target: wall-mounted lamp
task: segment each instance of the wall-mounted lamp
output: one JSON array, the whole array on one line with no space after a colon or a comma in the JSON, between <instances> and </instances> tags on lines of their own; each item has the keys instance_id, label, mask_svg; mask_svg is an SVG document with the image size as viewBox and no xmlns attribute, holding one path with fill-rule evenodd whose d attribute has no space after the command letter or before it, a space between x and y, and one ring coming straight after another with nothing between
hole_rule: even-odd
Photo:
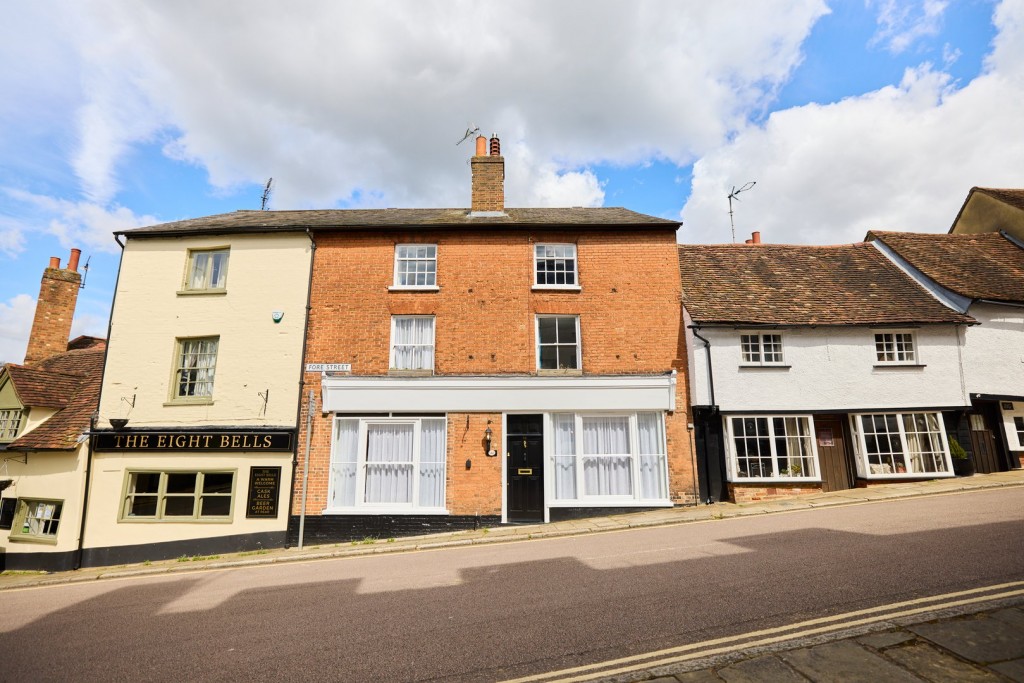
<instances>
[{"instance_id":1,"label":"wall-mounted lamp","mask_svg":"<svg viewBox=\"0 0 1024 683\"><path fill-rule=\"evenodd\" d=\"M110 418L109 422L114 429L119 430L124 429L128 422L128 418Z\"/></svg>"},{"instance_id":2,"label":"wall-mounted lamp","mask_svg":"<svg viewBox=\"0 0 1024 683\"><path fill-rule=\"evenodd\" d=\"M497 457L497 450L492 448L492 442L493 434L492 429L488 426L485 431L484 436L485 453L489 457Z\"/></svg>"}]
</instances>

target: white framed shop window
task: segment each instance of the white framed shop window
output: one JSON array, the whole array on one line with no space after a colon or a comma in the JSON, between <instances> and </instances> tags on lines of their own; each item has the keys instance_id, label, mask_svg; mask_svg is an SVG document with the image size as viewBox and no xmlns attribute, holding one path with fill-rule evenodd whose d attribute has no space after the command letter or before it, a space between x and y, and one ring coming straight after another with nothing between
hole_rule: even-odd
<instances>
[{"instance_id":1,"label":"white framed shop window","mask_svg":"<svg viewBox=\"0 0 1024 683\"><path fill-rule=\"evenodd\" d=\"M946 435L941 414L937 412L894 413L879 413L851 414L850 420L857 457L858 473L867 479L948 476L953 475Z\"/></svg>"},{"instance_id":2,"label":"white framed shop window","mask_svg":"<svg viewBox=\"0 0 1024 683\"><path fill-rule=\"evenodd\" d=\"M547 440L554 504L591 505L613 505L635 501L668 502L668 483L663 412L636 412L615 414L555 413L550 416L551 438Z\"/></svg>"},{"instance_id":3,"label":"white framed shop window","mask_svg":"<svg viewBox=\"0 0 1024 683\"><path fill-rule=\"evenodd\" d=\"M726 417L726 424L729 454L728 461L729 481L739 482L762 481L790 482L795 481L820 481L816 443L813 430L813 421L809 415L747 415Z\"/></svg>"},{"instance_id":4,"label":"white framed shop window","mask_svg":"<svg viewBox=\"0 0 1024 683\"><path fill-rule=\"evenodd\" d=\"M360 417L336 416L334 421L327 513L445 514L446 438L447 419L443 417Z\"/></svg>"}]
</instances>

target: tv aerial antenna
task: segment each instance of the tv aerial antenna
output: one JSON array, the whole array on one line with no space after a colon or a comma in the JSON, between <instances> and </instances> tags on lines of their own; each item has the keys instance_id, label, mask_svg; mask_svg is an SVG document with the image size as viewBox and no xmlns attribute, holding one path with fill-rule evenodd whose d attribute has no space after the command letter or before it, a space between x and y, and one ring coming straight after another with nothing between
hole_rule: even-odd
<instances>
[{"instance_id":1,"label":"tv aerial antenna","mask_svg":"<svg viewBox=\"0 0 1024 683\"><path fill-rule=\"evenodd\" d=\"M456 146L460 145L463 142L468 139L474 134L479 132L481 129L473 124L469 124L463 136L456 144Z\"/></svg>"},{"instance_id":2,"label":"tv aerial antenna","mask_svg":"<svg viewBox=\"0 0 1024 683\"><path fill-rule=\"evenodd\" d=\"M271 194L271 188L273 180L271 176L266 183L262 194L261 201L261 211L266 211L267 207Z\"/></svg>"},{"instance_id":3,"label":"tv aerial antenna","mask_svg":"<svg viewBox=\"0 0 1024 683\"><path fill-rule=\"evenodd\" d=\"M748 191L756 185L756 181L751 181L738 188L733 186L732 190L728 196L729 204L729 213L732 237L732 241L735 245L736 240L735 235L735 229L733 217L733 208L732 203L734 199L738 202L739 200L738 195L743 192Z\"/></svg>"}]
</instances>

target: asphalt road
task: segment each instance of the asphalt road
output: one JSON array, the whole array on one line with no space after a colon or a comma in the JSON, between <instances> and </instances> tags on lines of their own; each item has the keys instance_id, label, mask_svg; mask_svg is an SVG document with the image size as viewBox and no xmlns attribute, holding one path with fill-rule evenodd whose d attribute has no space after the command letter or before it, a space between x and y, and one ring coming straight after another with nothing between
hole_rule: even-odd
<instances>
[{"instance_id":1,"label":"asphalt road","mask_svg":"<svg viewBox=\"0 0 1024 683\"><path fill-rule=\"evenodd\" d=\"M0 592L0 677L4 680L182 680L497 681L956 590L1024 579L1024 488L1013 488L557 539L151 577Z\"/></svg>"}]
</instances>

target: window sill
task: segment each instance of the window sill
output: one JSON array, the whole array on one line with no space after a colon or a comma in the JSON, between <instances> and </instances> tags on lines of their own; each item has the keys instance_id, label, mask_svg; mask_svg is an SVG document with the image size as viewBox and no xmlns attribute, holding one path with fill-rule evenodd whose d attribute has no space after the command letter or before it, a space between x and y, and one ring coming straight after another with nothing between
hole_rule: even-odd
<instances>
[{"instance_id":1,"label":"window sill","mask_svg":"<svg viewBox=\"0 0 1024 683\"><path fill-rule=\"evenodd\" d=\"M389 292L440 292L440 286L390 286L387 288Z\"/></svg>"},{"instance_id":2,"label":"window sill","mask_svg":"<svg viewBox=\"0 0 1024 683\"><path fill-rule=\"evenodd\" d=\"M20 535L15 535L13 532L9 537L9 541L17 543L27 543L45 545L50 545L54 546L57 545L57 541L56 537L51 538Z\"/></svg>"},{"instance_id":3,"label":"window sill","mask_svg":"<svg viewBox=\"0 0 1024 683\"><path fill-rule=\"evenodd\" d=\"M322 510L322 515L435 515L440 516L451 514L447 509L427 508L414 508L404 507L398 508L390 507L380 507L366 508L357 507L353 508L329 508Z\"/></svg>"},{"instance_id":4,"label":"window sill","mask_svg":"<svg viewBox=\"0 0 1024 683\"><path fill-rule=\"evenodd\" d=\"M426 377L433 376L433 370L429 369L418 370L406 369L394 369L392 368L388 370L388 376L407 377Z\"/></svg>"},{"instance_id":5,"label":"window sill","mask_svg":"<svg viewBox=\"0 0 1024 683\"><path fill-rule=\"evenodd\" d=\"M537 369L537 376L582 376L583 372L579 369Z\"/></svg>"},{"instance_id":6,"label":"window sill","mask_svg":"<svg viewBox=\"0 0 1024 683\"><path fill-rule=\"evenodd\" d=\"M786 364L741 364L737 367L741 370L788 370L793 366Z\"/></svg>"},{"instance_id":7,"label":"window sill","mask_svg":"<svg viewBox=\"0 0 1024 683\"><path fill-rule=\"evenodd\" d=\"M229 524L233 523L233 518L229 517L225 518L208 518L204 519L190 518L153 518L131 517L118 518L118 523L141 524Z\"/></svg>"},{"instance_id":8,"label":"window sill","mask_svg":"<svg viewBox=\"0 0 1024 683\"><path fill-rule=\"evenodd\" d=\"M176 400L168 401L163 403L163 407L198 406L207 406L215 404L212 398L211 399L199 400Z\"/></svg>"},{"instance_id":9,"label":"window sill","mask_svg":"<svg viewBox=\"0 0 1024 683\"><path fill-rule=\"evenodd\" d=\"M909 363L889 362L887 363L875 363L873 367L877 369L922 369L926 367L926 364L916 363Z\"/></svg>"},{"instance_id":10,"label":"window sill","mask_svg":"<svg viewBox=\"0 0 1024 683\"><path fill-rule=\"evenodd\" d=\"M742 484L822 484L821 477L764 477L760 478L738 477L728 479L729 483Z\"/></svg>"},{"instance_id":11,"label":"window sill","mask_svg":"<svg viewBox=\"0 0 1024 683\"><path fill-rule=\"evenodd\" d=\"M222 288L220 289L208 289L186 290L180 290L175 293L179 296L217 296L226 295L226 289Z\"/></svg>"},{"instance_id":12,"label":"window sill","mask_svg":"<svg viewBox=\"0 0 1024 683\"><path fill-rule=\"evenodd\" d=\"M956 474L952 471L947 472L923 472L915 473L911 472L885 473L872 473L865 476L865 480L901 480L910 479L915 480L941 478L954 478Z\"/></svg>"},{"instance_id":13,"label":"window sill","mask_svg":"<svg viewBox=\"0 0 1024 683\"><path fill-rule=\"evenodd\" d=\"M549 508L607 507L673 507L674 503L665 499L644 499L609 497L604 498L594 497L588 497L580 499L561 499L548 503Z\"/></svg>"},{"instance_id":14,"label":"window sill","mask_svg":"<svg viewBox=\"0 0 1024 683\"><path fill-rule=\"evenodd\" d=\"M556 291L579 292L583 290L580 285L534 285L530 288L534 291Z\"/></svg>"}]
</instances>

